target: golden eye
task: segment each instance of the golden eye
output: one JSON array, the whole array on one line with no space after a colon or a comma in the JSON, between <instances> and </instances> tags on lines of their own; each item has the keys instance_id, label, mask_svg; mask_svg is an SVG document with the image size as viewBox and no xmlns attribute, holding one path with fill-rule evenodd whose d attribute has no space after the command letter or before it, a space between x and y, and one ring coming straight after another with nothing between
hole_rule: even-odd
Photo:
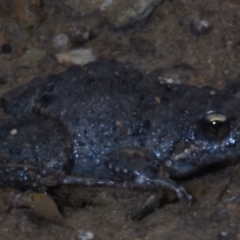
<instances>
[{"instance_id":1,"label":"golden eye","mask_svg":"<svg viewBox=\"0 0 240 240\"><path fill-rule=\"evenodd\" d=\"M201 123L201 128L205 135L210 138L215 138L215 139L224 137L229 133L230 125L229 121L225 115L217 113L211 113L202 118Z\"/></svg>"}]
</instances>

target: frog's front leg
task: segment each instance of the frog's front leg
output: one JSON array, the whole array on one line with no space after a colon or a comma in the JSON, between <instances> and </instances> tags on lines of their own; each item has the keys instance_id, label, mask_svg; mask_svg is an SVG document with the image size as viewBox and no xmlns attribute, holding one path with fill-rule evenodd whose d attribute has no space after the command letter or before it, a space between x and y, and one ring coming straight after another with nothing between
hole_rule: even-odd
<instances>
[{"instance_id":1,"label":"frog's front leg","mask_svg":"<svg viewBox=\"0 0 240 240\"><path fill-rule=\"evenodd\" d=\"M174 181L166 177L162 176L164 172L161 166L158 161L154 160L150 153L146 150L135 148L125 148L113 152L109 154L108 158L105 162L105 166L112 171L115 177L118 177L125 181L124 184L128 187L136 189L150 190L155 191L159 190L159 188L165 188L174 191L177 195L179 199L186 198L190 203L193 198L191 194L182 186L178 184Z\"/></svg>"}]
</instances>

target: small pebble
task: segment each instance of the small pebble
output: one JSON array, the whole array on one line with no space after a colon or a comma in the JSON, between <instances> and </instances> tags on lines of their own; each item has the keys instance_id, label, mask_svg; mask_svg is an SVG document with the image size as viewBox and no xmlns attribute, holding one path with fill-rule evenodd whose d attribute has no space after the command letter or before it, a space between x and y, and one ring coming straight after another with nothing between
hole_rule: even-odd
<instances>
[{"instance_id":1,"label":"small pebble","mask_svg":"<svg viewBox=\"0 0 240 240\"><path fill-rule=\"evenodd\" d=\"M7 44L3 44L1 47L2 53L7 54L7 53L11 53L12 51L12 46L10 44L6 43Z\"/></svg>"},{"instance_id":2,"label":"small pebble","mask_svg":"<svg viewBox=\"0 0 240 240\"><path fill-rule=\"evenodd\" d=\"M199 37L199 36L207 34L212 28L209 22L206 20L194 19L196 20L193 20L190 24L190 30L189 28L190 33L191 33L196 36Z\"/></svg>"},{"instance_id":3,"label":"small pebble","mask_svg":"<svg viewBox=\"0 0 240 240\"><path fill-rule=\"evenodd\" d=\"M69 52L64 53L60 53L56 55L56 58L59 63L64 63L80 65L82 66L86 64L95 60L96 59L92 52L92 49L88 48L89 49L82 49L84 48L80 49L73 50Z\"/></svg>"},{"instance_id":4,"label":"small pebble","mask_svg":"<svg viewBox=\"0 0 240 240\"><path fill-rule=\"evenodd\" d=\"M60 34L56 36L53 40L54 47L57 48L62 51L68 51L71 47L72 44L68 35L64 34Z\"/></svg>"},{"instance_id":5,"label":"small pebble","mask_svg":"<svg viewBox=\"0 0 240 240\"><path fill-rule=\"evenodd\" d=\"M229 234L227 233L229 232L223 231L218 235L218 239L221 240L229 240L230 238Z\"/></svg>"},{"instance_id":6,"label":"small pebble","mask_svg":"<svg viewBox=\"0 0 240 240\"><path fill-rule=\"evenodd\" d=\"M210 91L210 95L215 95L216 93L216 91Z\"/></svg>"},{"instance_id":7,"label":"small pebble","mask_svg":"<svg viewBox=\"0 0 240 240\"><path fill-rule=\"evenodd\" d=\"M17 129L13 129L10 131L11 135L16 135L17 133Z\"/></svg>"},{"instance_id":8,"label":"small pebble","mask_svg":"<svg viewBox=\"0 0 240 240\"><path fill-rule=\"evenodd\" d=\"M69 37L74 44L81 44L89 40L93 35L92 31L88 28L78 23L74 23L70 25L68 29L68 33Z\"/></svg>"},{"instance_id":9,"label":"small pebble","mask_svg":"<svg viewBox=\"0 0 240 240\"><path fill-rule=\"evenodd\" d=\"M101 6L100 8L102 12L103 11L107 10L107 9L113 2L113 0L106 0Z\"/></svg>"},{"instance_id":10,"label":"small pebble","mask_svg":"<svg viewBox=\"0 0 240 240\"><path fill-rule=\"evenodd\" d=\"M160 76L159 78L160 82L164 84L166 83L169 84L180 84L181 82L181 80L177 78L165 77L161 78Z\"/></svg>"},{"instance_id":11,"label":"small pebble","mask_svg":"<svg viewBox=\"0 0 240 240\"><path fill-rule=\"evenodd\" d=\"M84 231L80 233L79 233L76 238L78 240L93 240L94 238L94 234L92 232L88 231Z\"/></svg>"},{"instance_id":12,"label":"small pebble","mask_svg":"<svg viewBox=\"0 0 240 240\"><path fill-rule=\"evenodd\" d=\"M69 39L69 37L65 34L60 34L56 36L53 41L56 46L64 46L68 43Z\"/></svg>"}]
</instances>

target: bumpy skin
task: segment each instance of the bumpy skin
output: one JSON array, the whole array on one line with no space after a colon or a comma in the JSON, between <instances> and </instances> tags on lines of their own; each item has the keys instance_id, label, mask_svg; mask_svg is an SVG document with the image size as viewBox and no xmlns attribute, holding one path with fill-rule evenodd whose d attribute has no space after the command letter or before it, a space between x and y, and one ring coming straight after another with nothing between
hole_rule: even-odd
<instances>
[{"instance_id":1,"label":"bumpy skin","mask_svg":"<svg viewBox=\"0 0 240 240\"><path fill-rule=\"evenodd\" d=\"M73 166L73 158L71 140L65 126L58 121L50 118L42 117L37 117L33 115L30 115L20 119L10 118L1 121L0 138L0 182L2 187L15 187L23 189L30 188L38 189L46 186L55 186L59 184L61 179L67 174L70 174Z\"/></svg>"},{"instance_id":2,"label":"bumpy skin","mask_svg":"<svg viewBox=\"0 0 240 240\"><path fill-rule=\"evenodd\" d=\"M49 77L45 79L36 79L28 84L8 93L1 98L2 107L7 113L16 117L16 122L24 120L26 114L44 115L58 119L67 129L73 146L73 159L69 159L69 167L74 160L71 176L65 178L61 183L66 184L75 183L93 185L117 185L122 182L125 187L142 188L156 189L162 186L175 190L179 197L192 198L185 190L174 182L162 176L162 172L166 172L173 177L187 176L198 170L217 162L234 159L240 155L239 139L240 131L239 119L240 91L240 84L236 83L220 91L209 87L201 88L183 85L167 85L159 83L157 74L144 74L128 65L113 61L98 61L82 67L72 67L60 75ZM221 113L229 119L230 127L225 136L218 139L210 139L201 129L199 123L204 116L212 112ZM52 161L61 163L59 156L51 153L52 149L49 149ZM36 130L36 143L41 130ZM31 123L38 127L37 120ZM60 166L59 170L67 174ZM28 163L35 166L35 161ZM46 163L43 167L49 168Z\"/></svg>"}]
</instances>

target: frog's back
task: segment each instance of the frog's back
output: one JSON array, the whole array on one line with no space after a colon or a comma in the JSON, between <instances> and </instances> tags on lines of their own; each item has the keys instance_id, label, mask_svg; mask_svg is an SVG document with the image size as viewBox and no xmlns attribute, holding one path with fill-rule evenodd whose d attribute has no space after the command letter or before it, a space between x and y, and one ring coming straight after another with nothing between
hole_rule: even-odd
<instances>
[{"instance_id":1,"label":"frog's back","mask_svg":"<svg viewBox=\"0 0 240 240\"><path fill-rule=\"evenodd\" d=\"M186 113L189 107L187 101L196 96L198 89L192 86L174 85L168 85L160 84L158 79L142 73L138 70L127 65L114 61L100 61L89 64L85 68L77 67L72 67L62 74L55 76L51 76L45 79L36 80L16 91L5 95L2 99L2 105L7 113L17 116L19 116L27 112L40 112L62 120L68 127L75 139L76 146L87 146L88 150L92 146L91 152L100 151L102 152L104 148L109 149L123 147L129 145L136 147L143 147L151 143L153 138L151 134L155 132L167 131L171 130L171 139L173 142L174 134L180 135L179 112Z\"/></svg>"}]
</instances>

